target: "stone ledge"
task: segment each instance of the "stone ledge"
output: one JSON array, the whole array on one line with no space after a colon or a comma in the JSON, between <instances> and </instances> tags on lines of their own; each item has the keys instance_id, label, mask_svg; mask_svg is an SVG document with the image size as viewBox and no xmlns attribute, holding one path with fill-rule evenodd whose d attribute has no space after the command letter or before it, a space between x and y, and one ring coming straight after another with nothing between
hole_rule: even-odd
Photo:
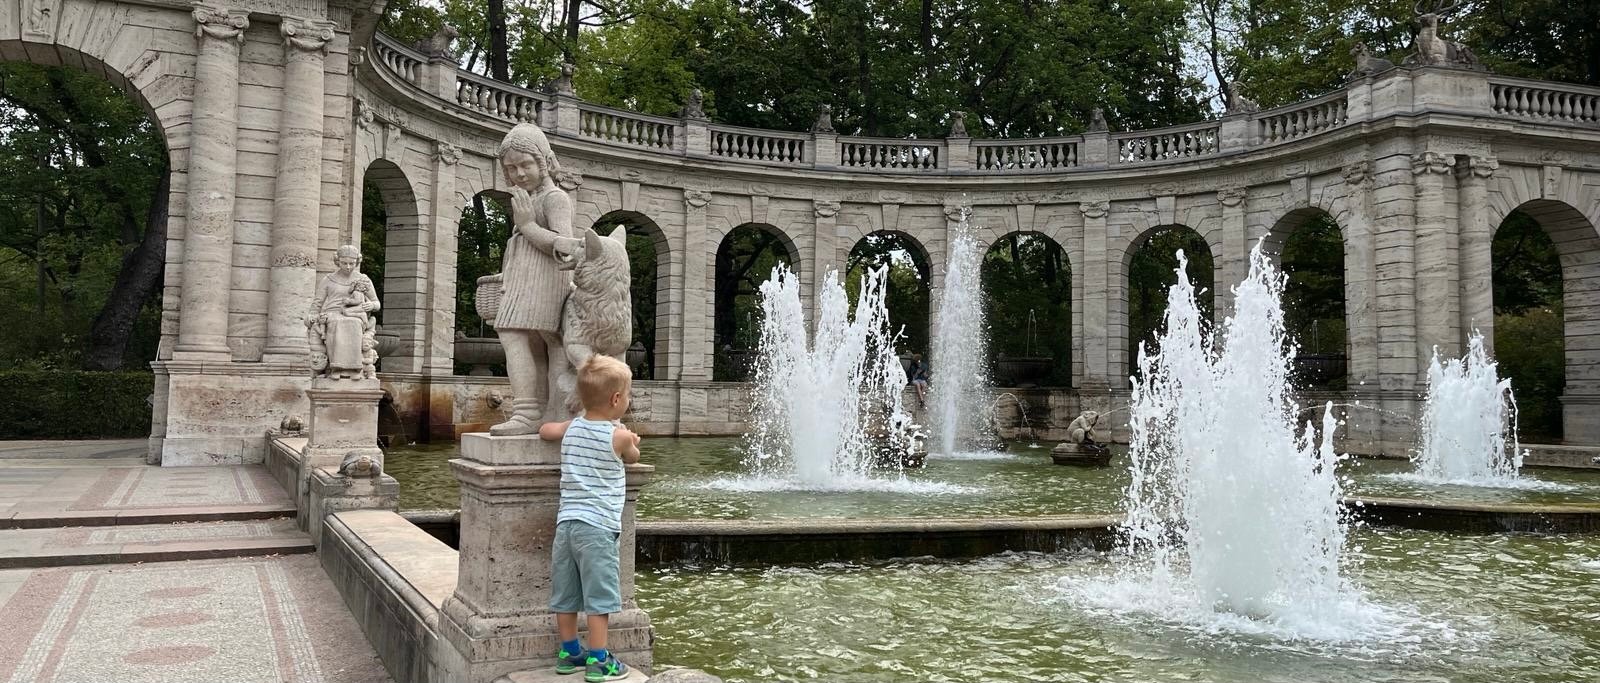
<instances>
[{"instance_id":1,"label":"stone ledge","mask_svg":"<svg viewBox=\"0 0 1600 683\"><path fill-rule=\"evenodd\" d=\"M295 515L295 507L287 503L268 503L262 504L228 505L174 508L150 508L116 511L64 511L56 510L34 511L19 511L8 518L0 519L0 529L16 529L79 526L103 526L215 521L269 519Z\"/></svg>"}]
</instances>

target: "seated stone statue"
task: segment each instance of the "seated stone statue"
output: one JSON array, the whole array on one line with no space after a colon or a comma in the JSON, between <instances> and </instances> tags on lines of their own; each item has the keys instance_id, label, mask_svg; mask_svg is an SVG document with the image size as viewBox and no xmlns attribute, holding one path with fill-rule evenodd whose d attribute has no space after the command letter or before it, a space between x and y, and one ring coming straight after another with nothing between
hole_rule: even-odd
<instances>
[{"instance_id":1,"label":"seated stone statue","mask_svg":"<svg viewBox=\"0 0 1600 683\"><path fill-rule=\"evenodd\" d=\"M1069 426L1069 432L1072 442L1079 445L1097 445L1097 439L1094 431L1099 415L1094 411L1083 411Z\"/></svg>"},{"instance_id":2,"label":"seated stone statue","mask_svg":"<svg viewBox=\"0 0 1600 683\"><path fill-rule=\"evenodd\" d=\"M370 278L356 270L360 260L359 249L352 244L339 247L336 257L337 270L325 277L318 288L311 313L306 322L313 370L316 375L339 378L375 378L376 347L375 322L371 314L380 307L376 290Z\"/></svg>"}]
</instances>

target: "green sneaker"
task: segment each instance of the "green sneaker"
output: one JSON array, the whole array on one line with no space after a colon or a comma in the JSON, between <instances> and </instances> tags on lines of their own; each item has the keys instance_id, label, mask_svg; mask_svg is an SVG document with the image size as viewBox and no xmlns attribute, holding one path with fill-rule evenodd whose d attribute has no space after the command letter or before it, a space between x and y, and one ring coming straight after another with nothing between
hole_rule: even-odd
<instances>
[{"instance_id":1,"label":"green sneaker","mask_svg":"<svg viewBox=\"0 0 1600 683\"><path fill-rule=\"evenodd\" d=\"M563 649L558 652L557 658L556 673L563 675L572 674L578 672L580 667L586 666L588 660L587 653L582 652L576 653L570 653Z\"/></svg>"},{"instance_id":2,"label":"green sneaker","mask_svg":"<svg viewBox=\"0 0 1600 683\"><path fill-rule=\"evenodd\" d=\"M605 681L614 681L623 679L627 677L629 670L627 666L615 658L613 654L607 653L607 658L603 661L591 656L587 659L585 677L586 683L601 683Z\"/></svg>"}]
</instances>

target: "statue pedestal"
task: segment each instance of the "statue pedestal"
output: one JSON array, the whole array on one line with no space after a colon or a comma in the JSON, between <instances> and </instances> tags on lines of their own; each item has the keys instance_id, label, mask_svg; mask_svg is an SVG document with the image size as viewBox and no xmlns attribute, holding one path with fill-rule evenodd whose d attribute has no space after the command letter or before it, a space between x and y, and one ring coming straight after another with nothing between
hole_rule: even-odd
<instances>
[{"instance_id":1,"label":"statue pedestal","mask_svg":"<svg viewBox=\"0 0 1600 683\"><path fill-rule=\"evenodd\" d=\"M307 444L302 452L298 475L297 508L301 511L297 525L318 541L323 515L339 510L375 508L396 509L399 487L393 478L381 473L384 454L377 445L378 421L378 405L383 393L377 379L344 379L317 377L306 392L310 405L310 416L307 426ZM353 481L338 472L344 459L352 454L369 456L381 472L373 477Z\"/></svg>"},{"instance_id":2,"label":"statue pedestal","mask_svg":"<svg viewBox=\"0 0 1600 683\"><path fill-rule=\"evenodd\" d=\"M1052 450L1051 455L1053 462L1058 465L1091 466L1100 467L1109 466L1112 455L1109 446L1105 444L1077 444L1069 442L1059 444Z\"/></svg>"},{"instance_id":3,"label":"statue pedestal","mask_svg":"<svg viewBox=\"0 0 1600 683\"><path fill-rule=\"evenodd\" d=\"M494 437L484 433L468 433L460 439L460 458L450 461L461 490L459 574L454 594L443 603L439 627L441 652L436 653L445 680L467 683L488 683L513 672L549 667L560 642L553 613L549 611L551 550L560 500L560 445L531 436ZM648 673L652 665L652 631L647 614L637 607L634 588L635 512L639 488L648 481L654 467L633 464L627 468L626 500L619 554L623 610L610 617L609 649L630 666Z\"/></svg>"}]
</instances>

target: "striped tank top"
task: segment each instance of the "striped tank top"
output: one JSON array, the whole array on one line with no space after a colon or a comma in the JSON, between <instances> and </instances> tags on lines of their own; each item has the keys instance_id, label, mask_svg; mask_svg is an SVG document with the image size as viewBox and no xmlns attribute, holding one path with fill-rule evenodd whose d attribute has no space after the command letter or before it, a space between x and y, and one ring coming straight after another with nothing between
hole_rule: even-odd
<instances>
[{"instance_id":1,"label":"striped tank top","mask_svg":"<svg viewBox=\"0 0 1600 683\"><path fill-rule=\"evenodd\" d=\"M625 466L613 448L614 423L610 422L592 421L577 416L571 422L561 443L561 493L558 521L577 520L620 534L625 495Z\"/></svg>"}]
</instances>

